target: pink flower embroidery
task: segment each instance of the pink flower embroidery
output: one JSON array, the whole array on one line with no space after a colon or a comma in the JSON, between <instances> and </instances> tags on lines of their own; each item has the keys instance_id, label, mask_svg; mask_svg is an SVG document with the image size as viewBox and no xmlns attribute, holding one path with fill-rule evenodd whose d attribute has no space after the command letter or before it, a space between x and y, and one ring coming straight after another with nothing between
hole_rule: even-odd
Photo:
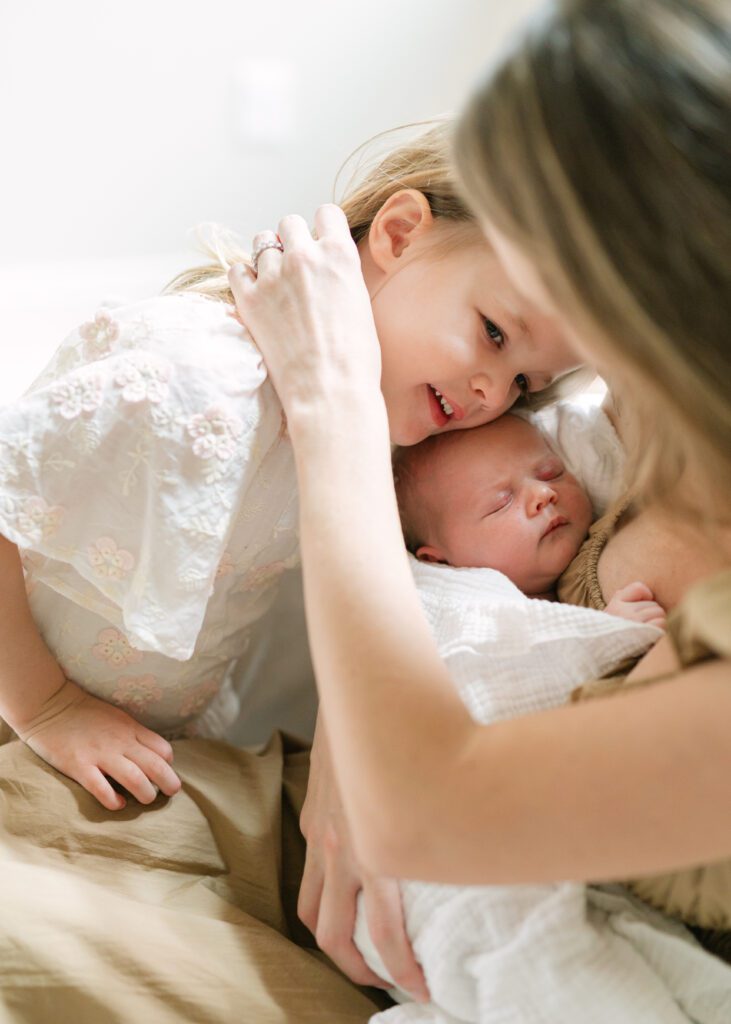
<instances>
[{"instance_id":1,"label":"pink flower embroidery","mask_svg":"<svg viewBox=\"0 0 731 1024\"><path fill-rule=\"evenodd\" d=\"M52 388L51 395L51 400L62 417L69 420L74 419L82 413L93 413L102 403L102 382L98 375L79 377L70 377L61 381Z\"/></svg>"},{"instance_id":2,"label":"pink flower embroidery","mask_svg":"<svg viewBox=\"0 0 731 1024\"><path fill-rule=\"evenodd\" d=\"M164 363L144 355L139 355L134 358L130 357L115 376L115 383L122 388L122 399L128 402L136 403L146 400L154 404L160 403L168 394L169 388L167 382L170 376L170 367Z\"/></svg>"},{"instance_id":3,"label":"pink flower embroidery","mask_svg":"<svg viewBox=\"0 0 731 1024\"><path fill-rule=\"evenodd\" d=\"M135 559L129 551L119 548L114 540L109 537L100 537L94 543L90 544L87 550L89 561L94 570L96 576L113 580L121 580L130 572L135 563Z\"/></svg>"},{"instance_id":4,"label":"pink flower embroidery","mask_svg":"<svg viewBox=\"0 0 731 1024\"><path fill-rule=\"evenodd\" d=\"M242 582L239 589L243 591L249 591L260 587L264 587L272 583L288 568L294 563L289 560L278 560L252 569L247 573Z\"/></svg>"},{"instance_id":5,"label":"pink flower embroidery","mask_svg":"<svg viewBox=\"0 0 731 1024\"><path fill-rule=\"evenodd\" d=\"M202 414L196 414L187 421L187 429L190 436L194 438L193 451L196 456L202 459L208 459L215 457L221 460L228 460L234 454L237 440L243 432L243 423L238 417L228 414L219 406L211 406Z\"/></svg>"},{"instance_id":6,"label":"pink flower embroidery","mask_svg":"<svg viewBox=\"0 0 731 1024\"><path fill-rule=\"evenodd\" d=\"M112 699L114 703L125 708L134 714L142 714L148 705L161 699L163 694L156 677L150 674L139 676L123 676L118 678L116 688L112 694Z\"/></svg>"},{"instance_id":7,"label":"pink flower embroidery","mask_svg":"<svg viewBox=\"0 0 731 1024\"><path fill-rule=\"evenodd\" d=\"M228 575L233 572L235 567L229 551L224 551L216 571L215 578L218 579Z\"/></svg>"},{"instance_id":8,"label":"pink flower embroidery","mask_svg":"<svg viewBox=\"0 0 731 1024\"><path fill-rule=\"evenodd\" d=\"M220 688L220 681L213 679L205 681L189 691L180 707L180 716L187 717L200 713L218 692Z\"/></svg>"},{"instance_id":9,"label":"pink flower embroidery","mask_svg":"<svg viewBox=\"0 0 731 1024\"><path fill-rule=\"evenodd\" d=\"M141 661L144 654L132 647L126 636L112 626L99 632L97 638L97 643L91 648L92 652L97 658L104 660L117 667Z\"/></svg>"},{"instance_id":10,"label":"pink flower embroidery","mask_svg":"<svg viewBox=\"0 0 731 1024\"><path fill-rule=\"evenodd\" d=\"M102 355L109 352L112 344L119 336L119 325L111 316L108 310L102 309L97 312L93 321L84 323L79 330L80 335L88 344L95 354Z\"/></svg>"},{"instance_id":11,"label":"pink flower embroidery","mask_svg":"<svg viewBox=\"0 0 731 1024\"><path fill-rule=\"evenodd\" d=\"M18 527L23 534L27 535L30 540L37 541L43 539L47 539L56 533L64 514L64 509L60 506L48 506L41 497L33 497L26 500L17 518Z\"/></svg>"}]
</instances>

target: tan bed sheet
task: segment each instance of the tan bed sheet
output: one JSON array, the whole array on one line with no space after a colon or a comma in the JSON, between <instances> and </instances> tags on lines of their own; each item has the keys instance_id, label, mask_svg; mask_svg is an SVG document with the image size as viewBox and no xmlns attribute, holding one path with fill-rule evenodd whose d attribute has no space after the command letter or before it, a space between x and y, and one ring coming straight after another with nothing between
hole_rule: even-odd
<instances>
[{"instance_id":1,"label":"tan bed sheet","mask_svg":"<svg viewBox=\"0 0 731 1024\"><path fill-rule=\"evenodd\" d=\"M132 801L120 814L107 812L84 790L49 767L18 741L0 743L0 1021L27 1024L104 1024L111 1022L238 1024L365 1022L378 1009L390 1004L384 994L355 988L314 947L314 940L296 918L296 897L305 853L297 821L307 781L308 754L277 735L259 756L212 741L194 740L175 743L175 766L183 781L183 791L170 801L162 797L146 809Z\"/></svg>"}]
</instances>

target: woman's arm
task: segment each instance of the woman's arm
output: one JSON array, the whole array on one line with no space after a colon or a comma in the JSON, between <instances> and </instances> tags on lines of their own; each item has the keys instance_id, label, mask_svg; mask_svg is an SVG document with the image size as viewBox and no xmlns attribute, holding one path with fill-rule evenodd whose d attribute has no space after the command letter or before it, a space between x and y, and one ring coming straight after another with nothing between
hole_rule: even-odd
<instances>
[{"instance_id":1,"label":"woman's arm","mask_svg":"<svg viewBox=\"0 0 731 1024\"><path fill-rule=\"evenodd\" d=\"M385 425L376 423L365 407L359 411L359 429L324 439L318 432L294 433L301 490L301 535L310 641L329 734L356 849L369 869L389 875L468 883L538 881L562 878L606 879L673 869L731 854L731 817L718 809L731 806L731 745L727 739L731 713L731 666L725 662L708 664L641 691L483 727L471 722L447 675L422 614L403 549L390 476Z\"/></svg>"},{"instance_id":2,"label":"woman's arm","mask_svg":"<svg viewBox=\"0 0 731 1024\"><path fill-rule=\"evenodd\" d=\"M310 639L326 725L356 851L369 870L388 875L460 882L502 883L569 878L599 879L666 870L731 854L731 744L727 743L731 708L731 669L724 661L689 671L674 681L615 698L560 709L486 727L473 723L452 686L423 616L404 550L393 491L386 412L377 384L377 349L372 321L357 293L356 265L345 238L341 215L331 207L319 212L317 244L289 217L280 225L285 257L269 251L257 282L240 272L231 275L240 313L262 349L288 415L300 482L301 538Z\"/></svg>"}]
</instances>

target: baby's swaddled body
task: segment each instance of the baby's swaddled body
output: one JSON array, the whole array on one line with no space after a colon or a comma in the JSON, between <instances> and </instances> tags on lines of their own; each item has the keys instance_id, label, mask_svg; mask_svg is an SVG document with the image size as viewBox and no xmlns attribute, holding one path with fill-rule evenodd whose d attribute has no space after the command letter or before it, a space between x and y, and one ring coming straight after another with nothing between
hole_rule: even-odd
<instances>
[{"instance_id":1,"label":"baby's swaddled body","mask_svg":"<svg viewBox=\"0 0 731 1024\"><path fill-rule=\"evenodd\" d=\"M542 885L462 886L403 880L400 885L407 930L433 998L428 1006L412 1003L404 992L393 991L403 1003L372 1018L384 1024L581 1024L613 1024L639 1019L645 1024L723 1024L731 1013L731 969L697 945L686 929L639 902L621 887L596 888L573 882ZM459 568L410 559L422 603L442 658L471 716L484 725L566 704L576 686L609 674L641 655L662 636L662 629L594 609L528 597L502 573L489 568ZM547 426L564 460L586 488L596 513L615 500L622 454L612 427L599 409L564 408L547 413ZM371 968L384 978L390 976L370 938L363 908L359 906L354 940Z\"/></svg>"},{"instance_id":2,"label":"baby's swaddled body","mask_svg":"<svg viewBox=\"0 0 731 1024\"><path fill-rule=\"evenodd\" d=\"M273 601L279 575L298 561L295 470L281 410L258 351L223 303L188 294L161 296L116 309L103 309L69 336L27 395L0 410L0 531L21 549L31 610L44 639L68 676L93 694L123 708L148 727L170 736L199 731L220 735L235 715L239 704L228 686L227 673L246 650L254 626Z\"/></svg>"}]
</instances>

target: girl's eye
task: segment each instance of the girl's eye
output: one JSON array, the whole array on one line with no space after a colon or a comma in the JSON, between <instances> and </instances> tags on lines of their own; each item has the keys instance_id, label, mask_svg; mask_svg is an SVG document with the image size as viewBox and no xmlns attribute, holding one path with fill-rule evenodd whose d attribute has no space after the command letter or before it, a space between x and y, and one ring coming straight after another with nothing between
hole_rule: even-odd
<instances>
[{"instance_id":1,"label":"girl's eye","mask_svg":"<svg viewBox=\"0 0 731 1024\"><path fill-rule=\"evenodd\" d=\"M493 341L498 349L504 345L505 339L502 329L487 317L483 317L485 328L489 338Z\"/></svg>"},{"instance_id":2,"label":"girl's eye","mask_svg":"<svg viewBox=\"0 0 731 1024\"><path fill-rule=\"evenodd\" d=\"M520 392L521 396L526 397L530 392L530 379L523 373L516 375L515 382Z\"/></svg>"}]
</instances>

